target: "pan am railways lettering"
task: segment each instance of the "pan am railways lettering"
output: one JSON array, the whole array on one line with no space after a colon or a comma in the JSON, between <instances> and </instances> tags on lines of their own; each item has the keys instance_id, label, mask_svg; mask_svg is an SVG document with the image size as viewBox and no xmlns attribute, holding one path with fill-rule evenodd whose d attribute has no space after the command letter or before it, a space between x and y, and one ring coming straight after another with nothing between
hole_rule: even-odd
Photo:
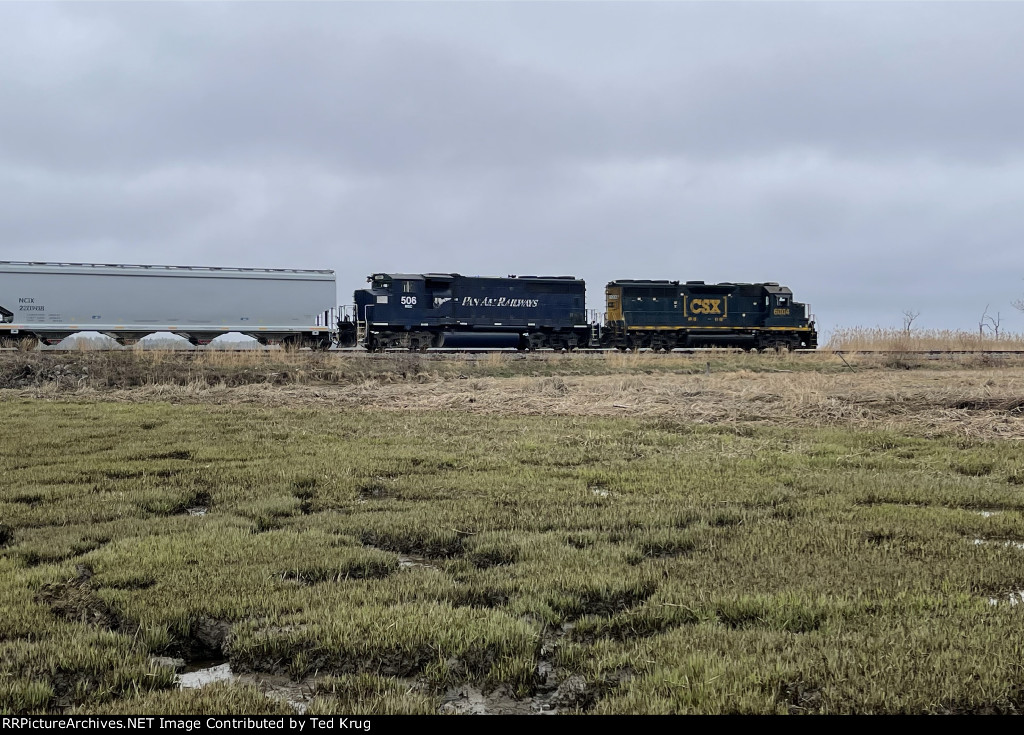
<instances>
[{"instance_id":1,"label":"pan am railways lettering","mask_svg":"<svg viewBox=\"0 0 1024 735\"><path fill-rule=\"evenodd\" d=\"M539 304L539 299L518 299L502 297L498 298L482 298L464 297L459 305L466 307L499 307L522 308L537 308Z\"/></svg>"}]
</instances>

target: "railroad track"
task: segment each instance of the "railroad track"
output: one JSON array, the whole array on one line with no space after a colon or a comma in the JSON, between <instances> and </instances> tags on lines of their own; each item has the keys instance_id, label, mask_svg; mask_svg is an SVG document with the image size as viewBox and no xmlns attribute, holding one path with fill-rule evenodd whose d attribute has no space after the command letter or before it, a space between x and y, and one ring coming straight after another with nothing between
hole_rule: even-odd
<instances>
[{"instance_id":1,"label":"railroad track","mask_svg":"<svg viewBox=\"0 0 1024 735\"><path fill-rule=\"evenodd\" d=\"M570 357L574 355L628 354L612 348L597 348L577 349L570 353L552 351L548 350L524 352L511 348L488 349L484 348L444 349L432 349L426 352L412 352L400 349L388 350L382 353L370 353L361 348L331 349L326 352L305 352L288 354L351 355L371 359L388 359L397 355L439 358L451 356L503 354L523 358L537 358ZM815 350L799 349L789 353L795 355L833 355L840 356L863 355L886 356L942 356L965 355L992 356L1024 356L1024 350L833 350L819 349ZM187 354L229 353L233 354L252 353L285 353L281 348L217 348L213 349L198 347L169 349L153 348L142 350L146 352L169 352ZM678 348L669 353L658 352L653 354L667 355L742 353L740 348ZM114 352L130 352L134 348L90 349L48 347L32 351L60 354ZM0 353L11 353L21 351L16 347L0 347ZM650 350L640 350L638 354L652 354Z\"/></svg>"},{"instance_id":2,"label":"railroad track","mask_svg":"<svg viewBox=\"0 0 1024 735\"><path fill-rule=\"evenodd\" d=\"M964 355L1024 355L1024 350L824 350L810 351L802 350L796 352L813 352L841 355Z\"/></svg>"}]
</instances>

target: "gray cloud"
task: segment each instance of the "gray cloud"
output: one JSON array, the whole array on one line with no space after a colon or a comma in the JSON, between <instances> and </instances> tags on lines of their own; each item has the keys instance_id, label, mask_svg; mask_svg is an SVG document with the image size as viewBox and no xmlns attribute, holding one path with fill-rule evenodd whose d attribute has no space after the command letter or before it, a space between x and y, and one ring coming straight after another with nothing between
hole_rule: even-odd
<instances>
[{"instance_id":1,"label":"gray cloud","mask_svg":"<svg viewBox=\"0 0 1024 735\"><path fill-rule=\"evenodd\" d=\"M1024 264L1018 244L1024 231L1024 97L1019 94L1024 6L1012 4L586 4L148 4L0 4L0 258L335 268L342 300L373 270L456 270L469 273L572 273L588 278L594 308L604 281L617 277L782 281L813 303L822 326L900 322L905 308L920 309L924 326L973 328L987 303L1017 330L1024 321L1008 305L1024 291Z\"/></svg>"}]
</instances>

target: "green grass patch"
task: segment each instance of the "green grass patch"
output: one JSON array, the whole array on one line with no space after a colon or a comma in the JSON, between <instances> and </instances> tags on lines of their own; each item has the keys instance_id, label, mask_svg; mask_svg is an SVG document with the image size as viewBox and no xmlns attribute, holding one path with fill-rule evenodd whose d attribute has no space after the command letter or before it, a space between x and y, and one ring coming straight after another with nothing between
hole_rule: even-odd
<instances>
[{"instance_id":1,"label":"green grass patch","mask_svg":"<svg viewBox=\"0 0 1024 735\"><path fill-rule=\"evenodd\" d=\"M1024 606L1008 602L1024 585L1024 505L1019 444L864 429L691 424L680 420L526 416L227 406L0 401L5 437L0 493L0 712L281 712L288 706L241 682L179 692L169 669L155 666L150 657L214 655L229 659L234 670L311 682L311 712L419 713L436 711L447 688L464 685L517 698L548 696L563 711L680 713L1011 712L1021 708Z\"/></svg>"}]
</instances>

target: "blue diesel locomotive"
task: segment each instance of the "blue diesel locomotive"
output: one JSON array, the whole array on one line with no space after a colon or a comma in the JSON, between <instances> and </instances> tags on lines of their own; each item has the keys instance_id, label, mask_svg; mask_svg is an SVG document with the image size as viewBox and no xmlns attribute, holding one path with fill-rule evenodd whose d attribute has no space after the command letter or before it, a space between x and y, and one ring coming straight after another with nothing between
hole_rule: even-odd
<instances>
[{"instance_id":1,"label":"blue diesel locomotive","mask_svg":"<svg viewBox=\"0 0 1024 735\"><path fill-rule=\"evenodd\" d=\"M358 339L368 351L378 351L395 348L417 351L446 346L512 347L522 350L544 349L569 350L590 345L591 327L586 316L584 281L570 276L548 277L533 276L471 277L453 273L406 274L378 273L368 277L369 287L355 292L356 323Z\"/></svg>"}]
</instances>

